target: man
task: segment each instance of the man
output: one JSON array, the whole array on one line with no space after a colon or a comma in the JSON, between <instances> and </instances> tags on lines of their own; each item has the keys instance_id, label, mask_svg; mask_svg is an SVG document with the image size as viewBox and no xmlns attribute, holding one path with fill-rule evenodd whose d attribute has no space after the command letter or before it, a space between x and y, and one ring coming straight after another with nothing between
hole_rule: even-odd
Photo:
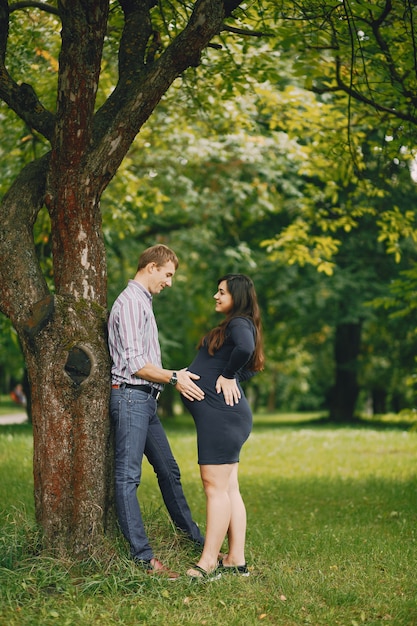
<instances>
[{"instance_id":1,"label":"man","mask_svg":"<svg viewBox=\"0 0 417 626\"><path fill-rule=\"evenodd\" d=\"M180 481L180 472L171 450L164 430L157 414L157 401L164 384L171 384L188 399L196 401L203 399L204 394L194 381L200 377L183 369L177 372L162 368L158 331L152 307L152 298L166 287L170 287L179 262L174 252L164 245L156 245L145 250L140 256L136 274L116 300L112 308L109 319L109 346L112 363L111 415L115 430L115 473L116 503L120 527L129 543L132 557L150 573L166 575L172 580L179 576L163 565L154 555L145 532L137 492L141 477L143 453L154 468L165 504L175 525L185 533L195 544L203 545L204 540L197 526L193 521Z\"/></svg>"}]
</instances>

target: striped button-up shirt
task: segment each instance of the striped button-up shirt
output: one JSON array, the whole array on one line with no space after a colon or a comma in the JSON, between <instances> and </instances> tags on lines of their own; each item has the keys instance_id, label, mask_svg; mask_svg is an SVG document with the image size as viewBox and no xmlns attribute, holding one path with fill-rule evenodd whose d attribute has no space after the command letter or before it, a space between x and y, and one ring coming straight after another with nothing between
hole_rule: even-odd
<instances>
[{"instance_id":1,"label":"striped button-up shirt","mask_svg":"<svg viewBox=\"0 0 417 626\"><path fill-rule=\"evenodd\" d=\"M147 362L162 368L161 354L157 326L152 306L152 295L137 281L129 280L127 287L123 290L116 300L111 310L108 323L108 337L110 354L112 359L112 367L111 372L112 384L149 384L149 381L134 376L135 372L139 371ZM159 388L163 386L155 384Z\"/></svg>"}]
</instances>

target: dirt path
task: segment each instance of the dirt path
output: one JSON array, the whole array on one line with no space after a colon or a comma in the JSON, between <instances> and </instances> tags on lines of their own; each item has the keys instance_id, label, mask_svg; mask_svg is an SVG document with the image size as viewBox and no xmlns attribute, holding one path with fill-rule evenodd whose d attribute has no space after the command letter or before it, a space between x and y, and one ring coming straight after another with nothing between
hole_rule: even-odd
<instances>
[{"instance_id":1,"label":"dirt path","mask_svg":"<svg viewBox=\"0 0 417 626\"><path fill-rule=\"evenodd\" d=\"M0 415L0 425L16 424L23 423L27 421L27 414L23 412L21 413L15 413L7 415Z\"/></svg>"}]
</instances>

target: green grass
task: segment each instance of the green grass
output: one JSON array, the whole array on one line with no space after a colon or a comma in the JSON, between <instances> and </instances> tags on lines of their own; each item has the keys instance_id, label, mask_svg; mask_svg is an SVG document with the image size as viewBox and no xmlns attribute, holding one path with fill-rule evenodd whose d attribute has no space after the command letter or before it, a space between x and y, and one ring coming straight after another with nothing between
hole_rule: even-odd
<instances>
[{"instance_id":1,"label":"green grass","mask_svg":"<svg viewBox=\"0 0 417 626\"><path fill-rule=\"evenodd\" d=\"M379 625L410 626L417 624L417 433L412 423L403 423L392 418L358 423L348 427L333 427L314 415L257 415L254 430L242 453L240 472L241 487L248 511L247 559L252 573L248 579L223 576L221 580L203 584L188 581L185 577L174 583L145 576L128 560L126 544L120 537L110 543L106 552L81 563L53 559L39 552L39 539L33 519L31 463L31 425L0 426L0 626L144 625L155 626L251 626L255 624L333 626ZM140 496L152 543L158 556L173 568L183 572L195 555L185 540L174 531L164 509L153 472L146 462ZM197 521L204 527L205 505L196 462L195 435L191 418L181 417L163 422L182 471L184 488Z\"/></svg>"},{"instance_id":2,"label":"green grass","mask_svg":"<svg viewBox=\"0 0 417 626\"><path fill-rule=\"evenodd\" d=\"M6 415L18 413L25 413L25 408L16 404L9 395L4 395L0 394L0 415Z\"/></svg>"}]
</instances>

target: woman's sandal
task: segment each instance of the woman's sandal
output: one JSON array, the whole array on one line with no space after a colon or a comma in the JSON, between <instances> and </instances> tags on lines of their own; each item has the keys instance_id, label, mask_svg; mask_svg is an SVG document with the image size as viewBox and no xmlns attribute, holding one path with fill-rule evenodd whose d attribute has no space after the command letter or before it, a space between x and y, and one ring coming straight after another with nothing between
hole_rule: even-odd
<instances>
[{"instance_id":1,"label":"woman's sandal","mask_svg":"<svg viewBox=\"0 0 417 626\"><path fill-rule=\"evenodd\" d=\"M205 570L201 567L194 563L191 568L187 571L187 575L190 579L194 580L211 581L217 580L221 577L221 573L218 566L213 571L209 572ZM190 572L198 572L194 574Z\"/></svg>"},{"instance_id":2,"label":"woman's sandal","mask_svg":"<svg viewBox=\"0 0 417 626\"><path fill-rule=\"evenodd\" d=\"M246 563L244 565L238 566L227 566L223 564L223 560L222 558L219 562L218 570L219 568L223 573L225 572L230 573L234 575L240 575L238 576L248 577L250 574L249 570Z\"/></svg>"}]
</instances>

